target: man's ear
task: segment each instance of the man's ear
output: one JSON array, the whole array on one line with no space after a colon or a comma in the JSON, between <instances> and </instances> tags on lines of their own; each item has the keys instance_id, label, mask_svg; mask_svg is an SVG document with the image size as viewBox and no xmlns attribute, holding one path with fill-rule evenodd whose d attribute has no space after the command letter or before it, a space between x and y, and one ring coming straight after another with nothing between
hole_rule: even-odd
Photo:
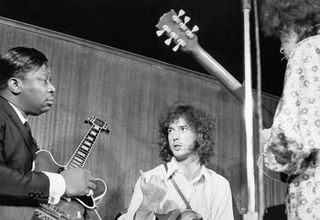
<instances>
[{"instance_id":1,"label":"man's ear","mask_svg":"<svg viewBox=\"0 0 320 220\"><path fill-rule=\"evenodd\" d=\"M8 82L8 87L12 93L17 94L19 94L21 91L21 80L17 78L13 77L9 79Z\"/></svg>"}]
</instances>

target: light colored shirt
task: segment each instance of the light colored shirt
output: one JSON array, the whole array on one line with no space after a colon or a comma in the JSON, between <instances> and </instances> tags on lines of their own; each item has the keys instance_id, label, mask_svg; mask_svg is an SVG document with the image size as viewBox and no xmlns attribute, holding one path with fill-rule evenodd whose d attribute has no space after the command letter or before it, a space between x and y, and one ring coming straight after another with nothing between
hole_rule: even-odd
<instances>
[{"instance_id":1,"label":"light colored shirt","mask_svg":"<svg viewBox=\"0 0 320 220\"><path fill-rule=\"evenodd\" d=\"M298 43L289 58L285 75L284 89L275 114L270 136L264 147L265 159L266 166L271 169L280 172L295 173L299 171L302 162L310 153L313 149L320 149L320 34L306 39ZM286 140L286 148L293 153L288 159L287 163L278 163L270 147L277 147L279 152L283 152L284 143L279 139L282 135Z\"/></svg>"},{"instance_id":2,"label":"light colored shirt","mask_svg":"<svg viewBox=\"0 0 320 220\"><path fill-rule=\"evenodd\" d=\"M270 133L269 138L264 146L264 159L266 167L275 171L291 174L300 174L291 179L288 184L287 207L287 211L288 219L302 219L307 220L320 219L320 170L319 161L320 155L315 156L316 165L305 165L304 160L312 152L320 149L320 34L300 41L295 47L289 58L286 70L283 94L278 105L275 115L273 124L269 131Z\"/></svg>"},{"instance_id":3,"label":"light colored shirt","mask_svg":"<svg viewBox=\"0 0 320 220\"><path fill-rule=\"evenodd\" d=\"M66 184L64 179L62 175L60 174L49 172L42 171L44 174L48 176L49 180L49 194L48 203L53 205L58 203L59 202L61 197L65 192L66 188ZM13 108L19 117L19 118L24 125L26 121L27 123L27 119L22 115L21 110L18 109L15 105L10 102L8 102ZM33 169L34 167L34 162L33 164Z\"/></svg>"},{"instance_id":4,"label":"light colored shirt","mask_svg":"<svg viewBox=\"0 0 320 220\"><path fill-rule=\"evenodd\" d=\"M191 181L188 181L179 170L174 157L168 164L168 172L166 172L164 165L160 165L153 169L145 173L147 180L147 182L152 175L156 175L164 180L167 187L167 192L163 199L159 204L155 212L159 214L165 214L174 209L186 209L186 206L182 199L174 187L169 177L174 173L174 179L190 205L192 209L203 217L203 220L233 220L234 218L233 214L231 190L229 183L226 179L212 170L211 170L202 165L200 174ZM139 178L135 186L134 191L127 213L119 219L132 220L143 199L143 195L140 186L141 177Z\"/></svg>"}]
</instances>

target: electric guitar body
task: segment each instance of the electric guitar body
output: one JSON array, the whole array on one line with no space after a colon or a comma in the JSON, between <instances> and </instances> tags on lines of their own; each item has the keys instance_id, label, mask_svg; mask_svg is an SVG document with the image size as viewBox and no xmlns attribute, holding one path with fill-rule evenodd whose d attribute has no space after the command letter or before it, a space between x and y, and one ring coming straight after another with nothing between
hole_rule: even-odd
<instances>
[{"instance_id":1,"label":"electric guitar body","mask_svg":"<svg viewBox=\"0 0 320 220\"><path fill-rule=\"evenodd\" d=\"M201 215L192 210L188 209L180 210L181 209L176 209L164 214L154 214L156 215L156 219L161 220L201 220L203 219Z\"/></svg>"}]
</instances>

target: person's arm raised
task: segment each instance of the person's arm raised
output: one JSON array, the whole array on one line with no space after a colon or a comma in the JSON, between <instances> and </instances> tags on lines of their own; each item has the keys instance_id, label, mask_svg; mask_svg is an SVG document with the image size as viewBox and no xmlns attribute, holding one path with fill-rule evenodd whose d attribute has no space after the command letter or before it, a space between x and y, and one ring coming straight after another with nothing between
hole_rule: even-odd
<instances>
[{"instance_id":1,"label":"person's arm raised","mask_svg":"<svg viewBox=\"0 0 320 220\"><path fill-rule=\"evenodd\" d=\"M137 220L151 220L155 219L154 211L155 211L158 205L161 201L165 195L167 191L167 187L165 184L163 179L157 176L152 175L148 182L144 173L144 172L140 171L141 175L141 178L140 187L143 195L143 199L137 211L136 211L134 219Z\"/></svg>"}]
</instances>

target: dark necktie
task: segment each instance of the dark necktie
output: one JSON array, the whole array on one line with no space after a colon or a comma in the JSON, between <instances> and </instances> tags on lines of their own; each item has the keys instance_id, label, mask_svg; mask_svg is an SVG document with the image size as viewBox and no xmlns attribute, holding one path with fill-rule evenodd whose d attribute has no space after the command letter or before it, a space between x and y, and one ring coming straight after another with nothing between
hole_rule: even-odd
<instances>
[{"instance_id":1,"label":"dark necktie","mask_svg":"<svg viewBox=\"0 0 320 220\"><path fill-rule=\"evenodd\" d=\"M32 144L33 142L34 150L37 151L38 149L37 142L36 141L32 136L31 130L29 125L27 121L24 123L24 125L28 131L29 137Z\"/></svg>"},{"instance_id":2,"label":"dark necktie","mask_svg":"<svg viewBox=\"0 0 320 220\"><path fill-rule=\"evenodd\" d=\"M30 135L31 137L32 135L31 134L31 130L29 125L27 121L24 123L24 125L27 129Z\"/></svg>"}]
</instances>

